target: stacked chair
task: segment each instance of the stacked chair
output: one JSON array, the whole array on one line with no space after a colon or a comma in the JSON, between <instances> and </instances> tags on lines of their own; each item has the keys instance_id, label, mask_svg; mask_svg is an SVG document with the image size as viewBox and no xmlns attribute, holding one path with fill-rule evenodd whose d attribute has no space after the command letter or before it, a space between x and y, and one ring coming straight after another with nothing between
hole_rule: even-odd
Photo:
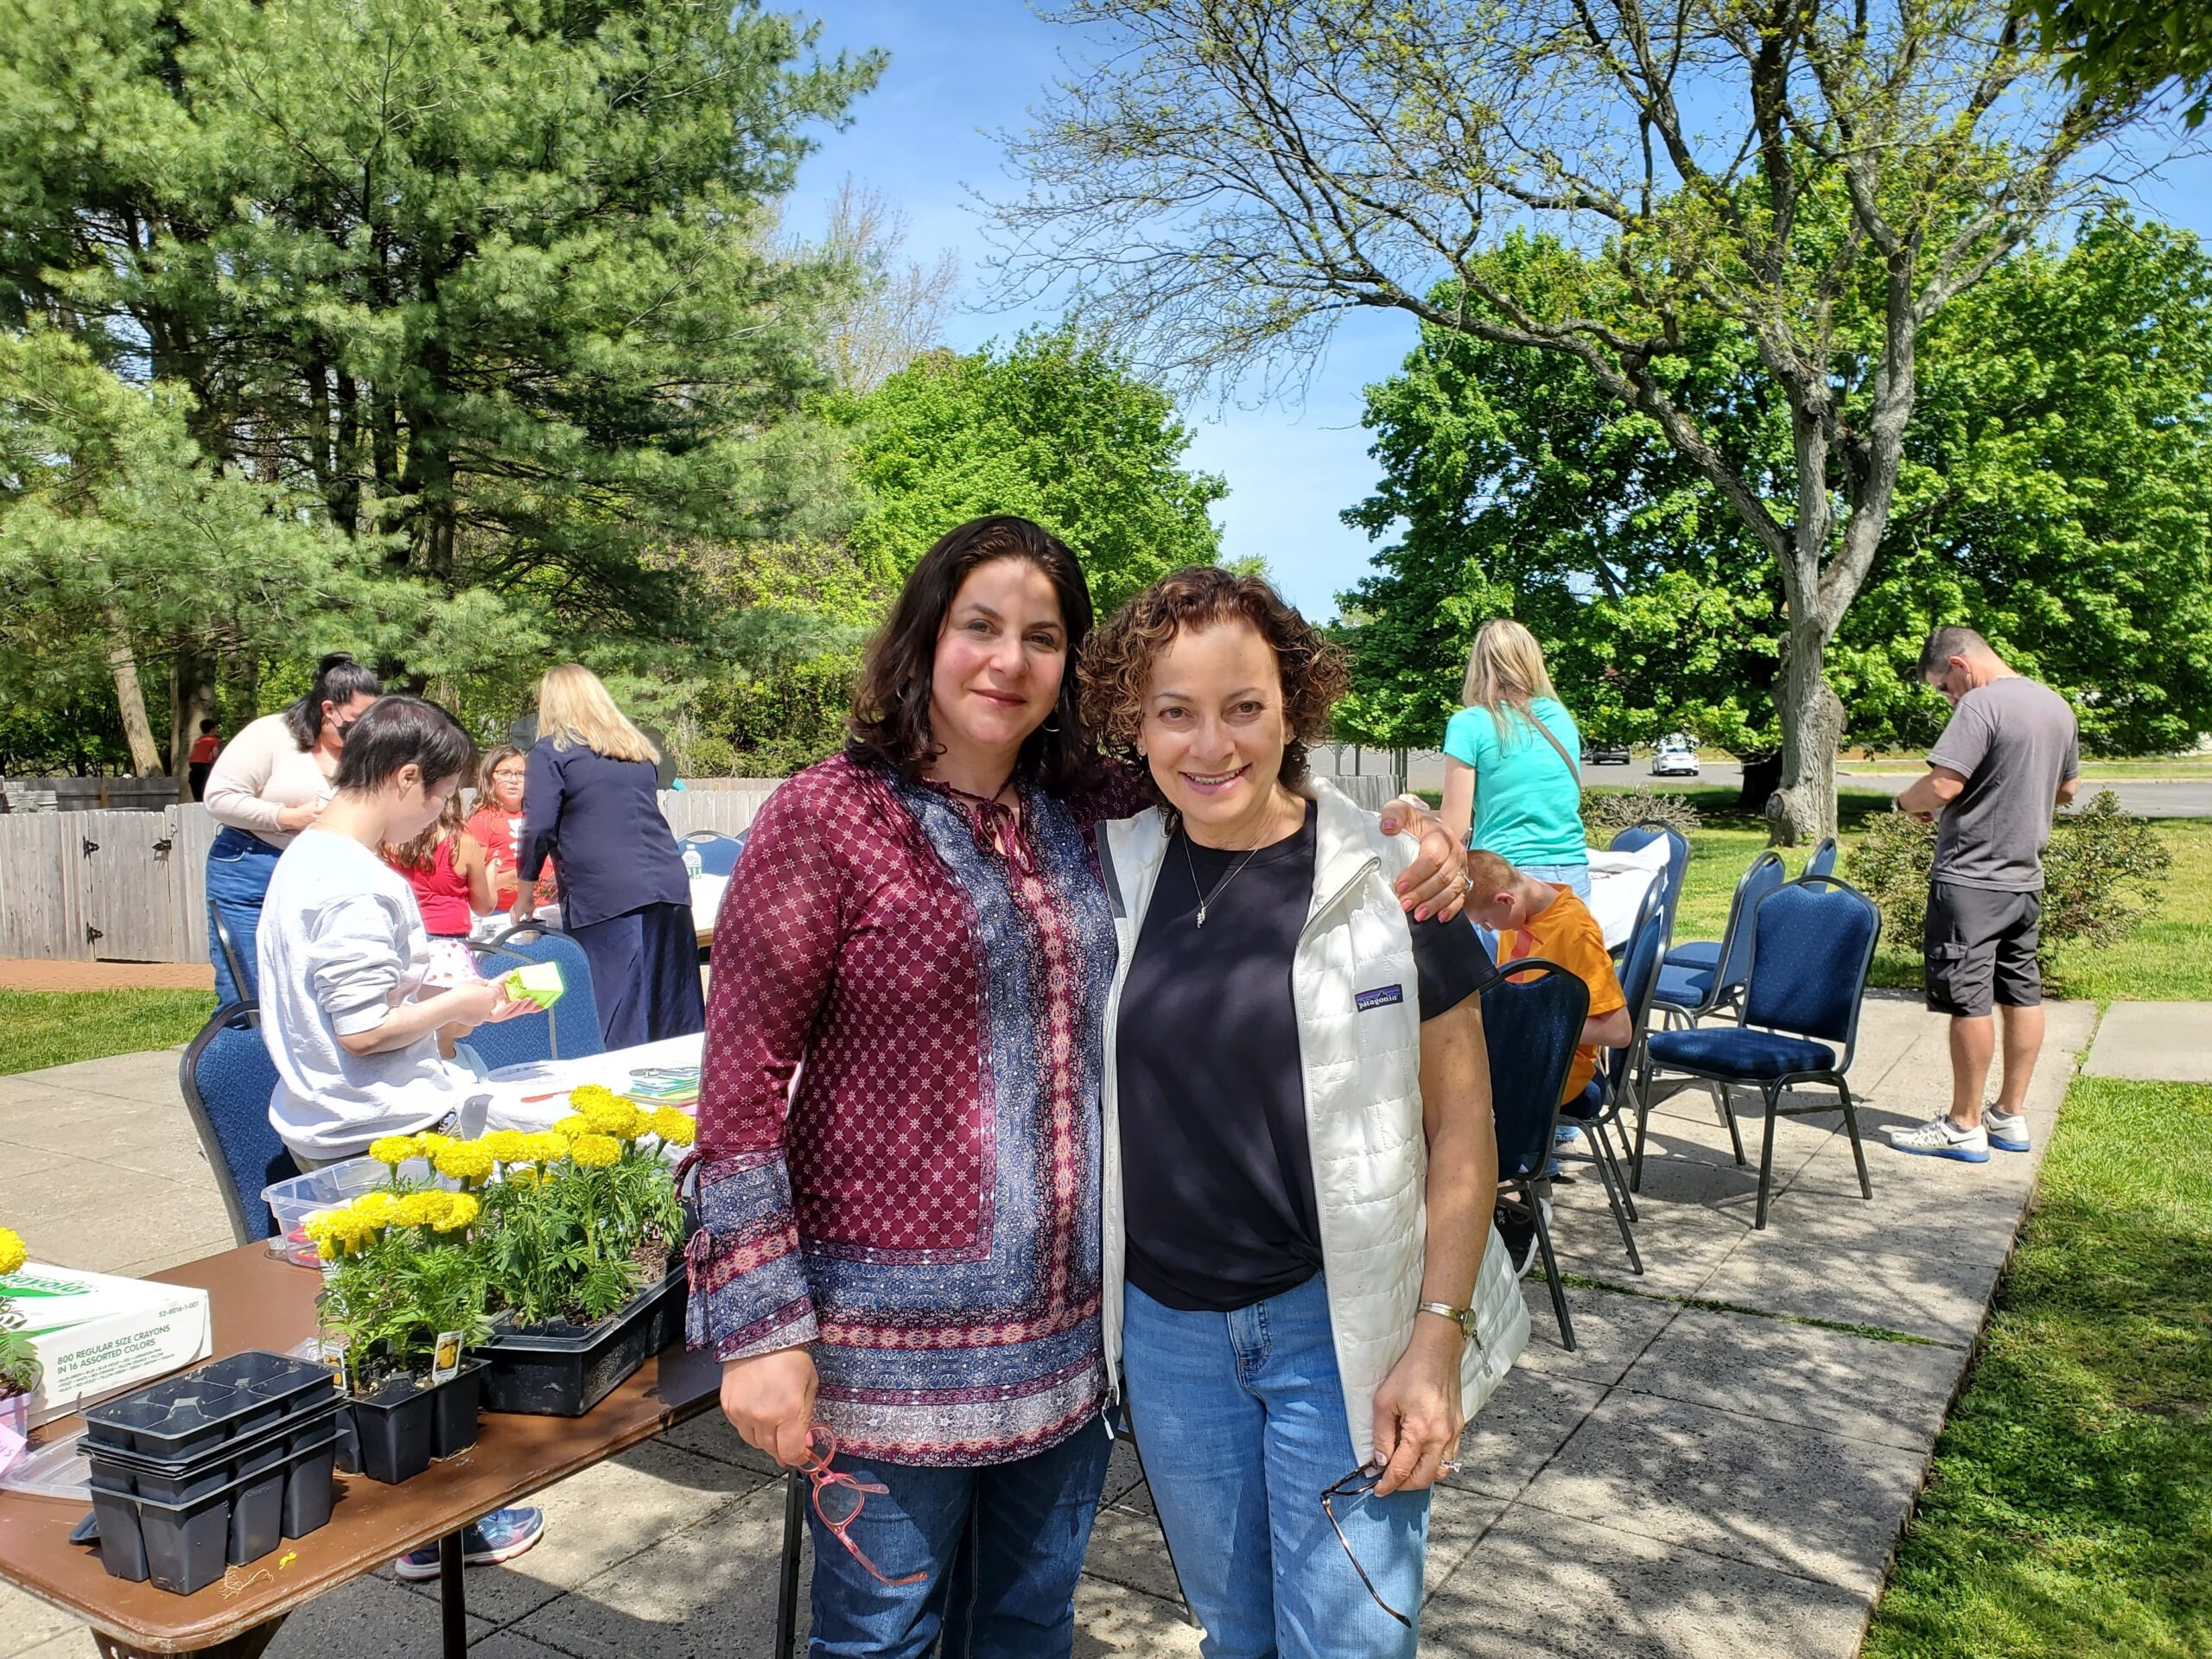
<instances>
[{"instance_id":1,"label":"stacked chair","mask_svg":"<svg viewBox=\"0 0 2212 1659\"><path fill-rule=\"evenodd\" d=\"M1533 1224L1563 1344L1571 1352L1576 1345L1546 1217L1534 1191L1553 1154L1560 1102L1586 1012L1589 991L1580 978L1555 963L1534 957L1512 963L1512 975L1496 981L1481 993L1500 1175L1499 1205L1511 1214Z\"/></svg>"}]
</instances>

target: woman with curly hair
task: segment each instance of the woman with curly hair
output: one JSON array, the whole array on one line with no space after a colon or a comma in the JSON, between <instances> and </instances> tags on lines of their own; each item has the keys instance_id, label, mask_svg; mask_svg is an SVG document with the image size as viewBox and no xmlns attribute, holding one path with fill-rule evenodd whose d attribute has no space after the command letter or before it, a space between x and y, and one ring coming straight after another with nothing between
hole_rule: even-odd
<instances>
[{"instance_id":1,"label":"woman with curly hair","mask_svg":"<svg viewBox=\"0 0 2212 1659\"><path fill-rule=\"evenodd\" d=\"M1497 974L1471 928L1407 918L1391 887L1407 850L1306 766L1346 675L1336 652L1262 581L1192 567L1142 591L1101 631L1083 664L1083 713L1111 751L1142 762L1163 805L1104 829L1100 849L1120 943L1104 1066L1103 1329L1107 1364L1126 1366L1131 1416L1166 1541L1210 1656L1414 1655L1430 1486L1452 1466L1462 1427L1527 1341L1528 1316L1490 1230L1497 1170L1478 993Z\"/></svg>"},{"instance_id":2,"label":"woman with curly hair","mask_svg":"<svg viewBox=\"0 0 2212 1659\"><path fill-rule=\"evenodd\" d=\"M1071 1649L1074 1592L1109 1450L1100 1317L1100 1087L1116 929L1096 858L1096 826L1145 804L1135 778L1101 761L1078 709L1071 665L1092 626L1083 569L1061 541L1027 519L994 516L951 530L920 559L868 654L845 750L779 787L753 823L715 931L697 1142L701 1226L691 1244L688 1338L723 1360L723 1410L747 1440L790 1465L825 1450L868 1497L838 1528L815 1510L811 1640L817 1652L844 1656L955 1651L980 1659L1050 1659ZM1450 838L1432 827L1404 902L1427 906L1462 884Z\"/></svg>"}]
</instances>

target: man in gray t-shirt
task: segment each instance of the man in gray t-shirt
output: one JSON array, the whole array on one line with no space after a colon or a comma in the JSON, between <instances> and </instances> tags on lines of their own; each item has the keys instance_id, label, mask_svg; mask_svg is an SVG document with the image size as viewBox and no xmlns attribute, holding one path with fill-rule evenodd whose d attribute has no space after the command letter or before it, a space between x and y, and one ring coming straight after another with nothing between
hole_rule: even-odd
<instances>
[{"instance_id":1,"label":"man in gray t-shirt","mask_svg":"<svg viewBox=\"0 0 2212 1659\"><path fill-rule=\"evenodd\" d=\"M2059 694L2012 671L1972 628L1945 626L1932 632L1920 658L1920 675L1949 700L1954 714L1929 756L1929 772L1898 796L1897 809L1939 826L1923 939L1927 1004L1951 1016L1952 1104L1948 1115L1891 1134L1899 1151L1986 1163L1990 1147L2025 1153L2030 1145L2022 1108L2045 1029L2037 955L2043 874L2041 860L2056 806L2071 802L2078 785L2078 736L2074 711ZM2003 1008L2004 1068L1998 1100L1985 1110L1982 1099L1996 1045L1992 1005Z\"/></svg>"}]
</instances>

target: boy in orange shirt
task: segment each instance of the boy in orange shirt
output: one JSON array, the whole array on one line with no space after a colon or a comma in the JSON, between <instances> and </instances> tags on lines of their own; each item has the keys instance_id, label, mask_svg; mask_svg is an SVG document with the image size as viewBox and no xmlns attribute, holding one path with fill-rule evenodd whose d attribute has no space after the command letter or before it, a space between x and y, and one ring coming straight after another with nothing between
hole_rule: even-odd
<instances>
[{"instance_id":1,"label":"boy in orange shirt","mask_svg":"<svg viewBox=\"0 0 2212 1659\"><path fill-rule=\"evenodd\" d=\"M1599 1049L1625 1046L1632 1033L1625 997L1598 922L1568 887L1544 881L1517 870L1495 853L1475 849L1468 855L1466 873L1472 885L1464 912L1467 919L1493 930L1498 937L1497 963L1504 969L1514 961L1534 957L1552 961L1582 980L1589 992L1586 1019L1561 1098L1561 1104L1578 1096L1596 1074ZM1534 1260L1535 1229L1531 1222L1517 1222L1501 1211L1497 1220L1517 1272L1525 1275ZM1535 1187L1541 1196L1548 1184L1540 1181Z\"/></svg>"}]
</instances>

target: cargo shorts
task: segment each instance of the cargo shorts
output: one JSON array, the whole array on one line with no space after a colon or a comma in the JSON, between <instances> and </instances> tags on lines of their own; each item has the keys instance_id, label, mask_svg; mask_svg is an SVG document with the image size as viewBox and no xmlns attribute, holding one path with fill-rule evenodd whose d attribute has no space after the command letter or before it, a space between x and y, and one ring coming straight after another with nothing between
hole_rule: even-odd
<instances>
[{"instance_id":1,"label":"cargo shorts","mask_svg":"<svg viewBox=\"0 0 2212 1659\"><path fill-rule=\"evenodd\" d=\"M2041 893L1998 891L1959 886L1938 880L1931 882L1923 937L1927 1007L1958 1018L1989 1016L1993 1006L2035 1007L2044 1000L2038 959Z\"/></svg>"}]
</instances>

